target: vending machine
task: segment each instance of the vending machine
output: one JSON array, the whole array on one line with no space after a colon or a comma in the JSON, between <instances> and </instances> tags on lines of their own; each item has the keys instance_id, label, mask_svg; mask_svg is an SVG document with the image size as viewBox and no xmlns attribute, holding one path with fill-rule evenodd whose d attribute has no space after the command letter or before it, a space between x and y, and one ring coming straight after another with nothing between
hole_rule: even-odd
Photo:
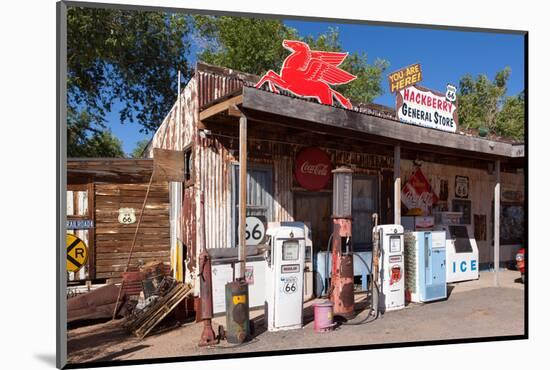
<instances>
[{"instance_id":1,"label":"vending machine","mask_svg":"<svg viewBox=\"0 0 550 370\"><path fill-rule=\"evenodd\" d=\"M446 277L446 236L444 231L417 231L406 235L405 240L405 257L407 273L406 276L406 288L410 294L412 302L428 302L447 298ZM411 238L415 240L407 240Z\"/></svg>"},{"instance_id":2,"label":"vending machine","mask_svg":"<svg viewBox=\"0 0 550 370\"><path fill-rule=\"evenodd\" d=\"M375 233L378 233L380 244L381 267L380 270L380 285L379 308L381 312L396 310L404 308L405 299L404 254L404 233L402 225L381 225L375 226Z\"/></svg>"},{"instance_id":3,"label":"vending machine","mask_svg":"<svg viewBox=\"0 0 550 370\"><path fill-rule=\"evenodd\" d=\"M436 230L443 230L446 234L446 277L448 283L470 280L474 280L479 278L479 270L478 266L479 258L479 251L470 225L460 224L461 212L435 212Z\"/></svg>"},{"instance_id":4,"label":"vending machine","mask_svg":"<svg viewBox=\"0 0 550 370\"><path fill-rule=\"evenodd\" d=\"M296 329L302 328L303 321L304 267L306 246L305 239L304 224L297 222L286 222L276 227L268 227L267 234L269 238L269 246L266 251L266 286L265 309L264 317L266 318L268 331L274 331Z\"/></svg>"}]
</instances>

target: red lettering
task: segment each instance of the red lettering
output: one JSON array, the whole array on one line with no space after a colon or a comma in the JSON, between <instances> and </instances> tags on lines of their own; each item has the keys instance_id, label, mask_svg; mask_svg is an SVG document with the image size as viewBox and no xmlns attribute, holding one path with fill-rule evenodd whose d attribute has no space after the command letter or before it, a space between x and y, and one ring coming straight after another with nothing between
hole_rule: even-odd
<instances>
[{"instance_id":1,"label":"red lettering","mask_svg":"<svg viewBox=\"0 0 550 370\"><path fill-rule=\"evenodd\" d=\"M403 97L405 101L409 101L410 90L409 89L405 89L404 92Z\"/></svg>"},{"instance_id":2,"label":"red lettering","mask_svg":"<svg viewBox=\"0 0 550 370\"><path fill-rule=\"evenodd\" d=\"M438 98L437 105L437 109L441 110L442 108L442 104L443 102L439 99Z\"/></svg>"}]
</instances>

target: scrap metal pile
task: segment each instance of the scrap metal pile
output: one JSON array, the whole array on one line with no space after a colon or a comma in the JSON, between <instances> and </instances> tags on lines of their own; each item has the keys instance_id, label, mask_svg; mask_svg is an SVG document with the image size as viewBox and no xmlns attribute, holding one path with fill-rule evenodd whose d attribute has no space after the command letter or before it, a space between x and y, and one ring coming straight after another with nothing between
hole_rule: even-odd
<instances>
[{"instance_id":1,"label":"scrap metal pile","mask_svg":"<svg viewBox=\"0 0 550 370\"><path fill-rule=\"evenodd\" d=\"M182 283L169 276L165 276L159 279L144 280L144 292L148 295L136 300L129 300L127 306L128 312L130 312L126 317L123 326L129 331L140 338L143 338L182 302L192 291L191 285ZM152 283L154 289L149 289L145 288L148 284L150 287Z\"/></svg>"}]
</instances>

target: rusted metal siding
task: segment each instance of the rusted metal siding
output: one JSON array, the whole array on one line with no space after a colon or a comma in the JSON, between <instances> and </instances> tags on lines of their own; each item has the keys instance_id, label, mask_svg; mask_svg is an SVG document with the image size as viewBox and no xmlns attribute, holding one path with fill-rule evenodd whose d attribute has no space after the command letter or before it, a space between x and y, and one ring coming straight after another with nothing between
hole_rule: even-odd
<instances>
[{"instance_id":1,"label":"rusted metal siding","mask_svg":"<svg viewBox=\"0 0 550 370\"><path fill-rule=\"evenodd\" d=\"M148 157L152 157L152 148L160 148L174 150L181 150L192 142L196 127L197 117L195 113L197 109L197 101L196 97L197 93L196 83L196 79L193 77L181 93L181 102L176 101L156 132L153 138L152 143L149 147ZM181 120L179 117L179 107L181 103Z\"/></svg>"},{"instance_id":2,"label":"rusted metal siding","mask_svg":"<svg viewBox=\"0 0 550 370\"><path fill-rule=\"evenodd\" d=\"M230 202L231 198L230 188L231 184L231 164L232 158L227 147L223 146L221 142L214 138L199 139L199 143L201 154L201 178L202 188L205 198L205 217L204 224L206 228L206 248L225 248L231 246L231 219L230 214L231 206Z\"/></svg>"},{"instance_id":3,"label":"rusted metal siding","mask_svg":"<svg viewBox=\"0 0 550 370\"><path fill-rule=\"evenodd\" d=\"M248 74L230 69L213 66L203 63L197 63L197 77L199 85L199 107L202 108L209 105L213 102L222 97L238 92L244 86L253 86L259 80L258 76Z\"/></svg>"}]
</instances>

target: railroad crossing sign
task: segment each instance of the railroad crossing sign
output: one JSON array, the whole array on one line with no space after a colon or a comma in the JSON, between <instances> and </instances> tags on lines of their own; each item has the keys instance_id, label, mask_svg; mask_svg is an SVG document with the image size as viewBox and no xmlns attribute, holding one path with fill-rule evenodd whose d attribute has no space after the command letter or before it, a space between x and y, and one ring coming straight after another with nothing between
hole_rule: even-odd
<instances>
[{"instance_id":1,"label":"railroad crossing sign","mask_svg":"<svg viewBox=\"0 0 550 370\"><path fill-rule=\"evenodd\" d=\"M86 263L88 258L88 253L86 244L81 239L74 235L68 233L66 238L67 248L66 252L67 256L67 270L70 272L76 272L80 270Z\"/></svg>"}]
</instances>

